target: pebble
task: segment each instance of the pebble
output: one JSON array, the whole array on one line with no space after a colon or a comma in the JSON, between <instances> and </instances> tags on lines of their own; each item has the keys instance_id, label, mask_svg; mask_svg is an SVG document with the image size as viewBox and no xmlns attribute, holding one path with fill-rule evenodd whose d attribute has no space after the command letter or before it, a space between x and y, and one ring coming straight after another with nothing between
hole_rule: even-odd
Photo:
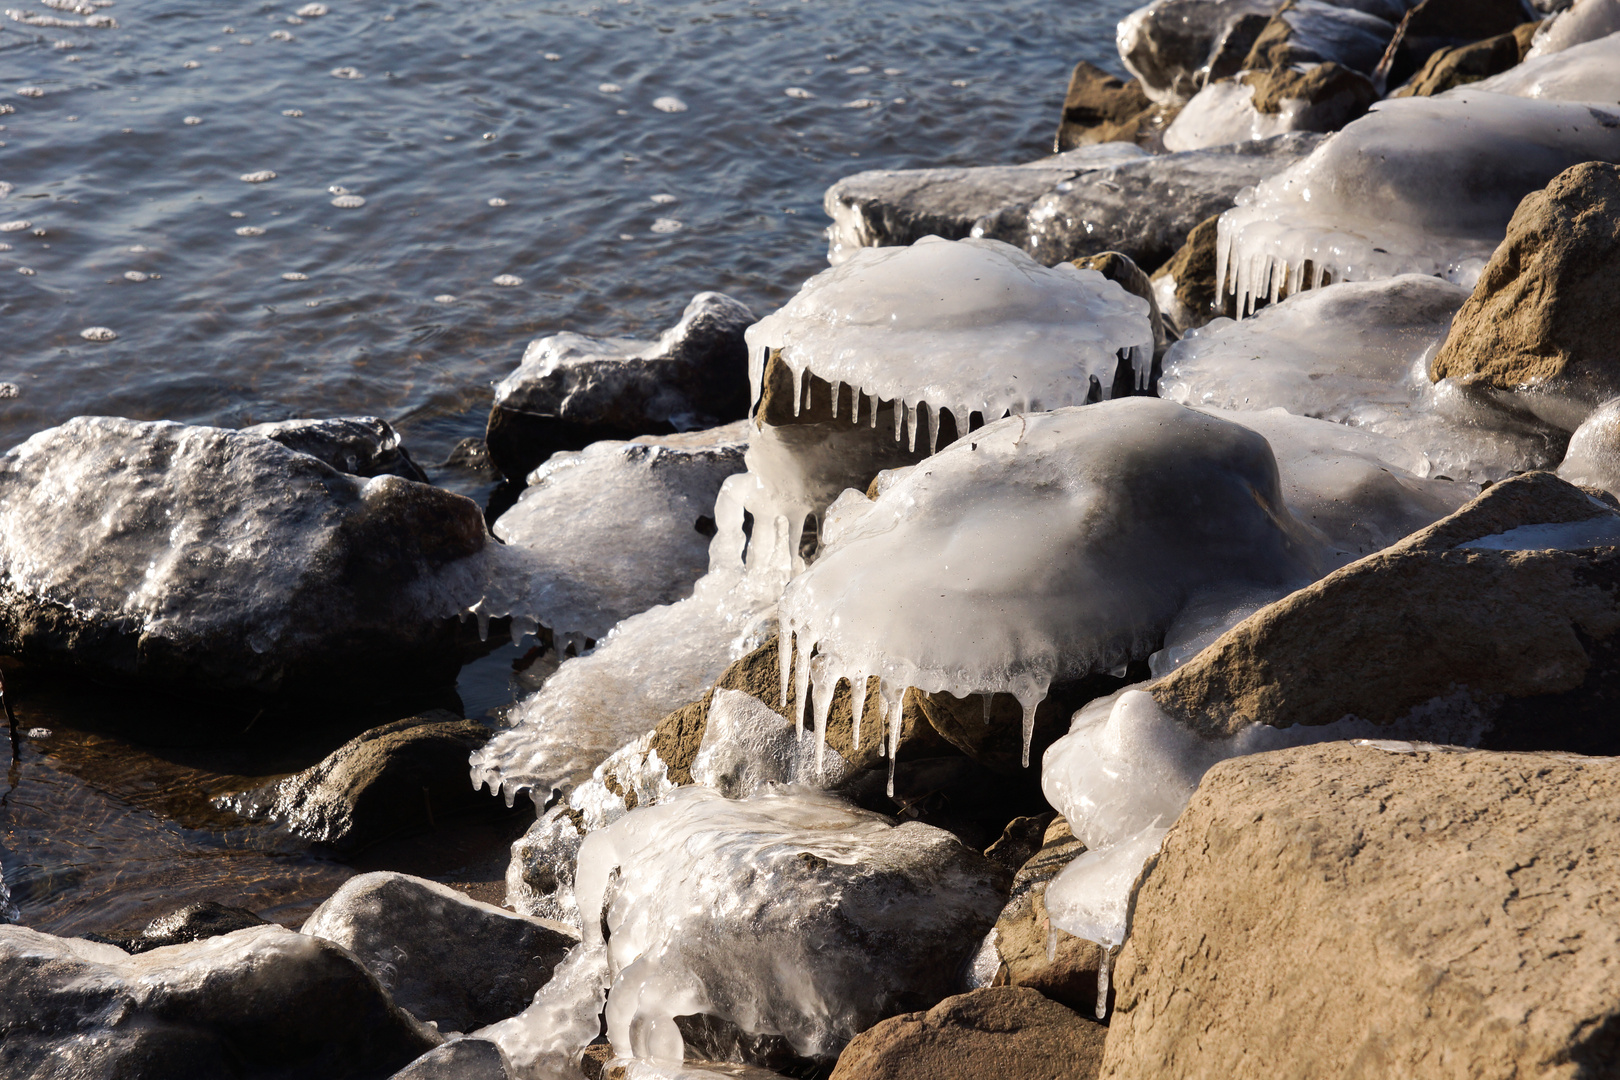
<instances>
[{"instance_id":1,"label":"pebble","mask_svg":"<svg viewBox=\"0 0 1620 1080\"><path fill-rule=\"evenodd\" d=\"M328 14L329 9L325 4L319 3L308 3L297 9L296 15L303 18L315 18Z\"/></svg>"},{"instance_id":2,"label":"pebble","mask_svg":"<svg viewBox=\"0 0 1620 1080\"><path fill-rule=\"evenodd\" d=\"M243 174L239 178L241 181L252 184L258 184L267 182L277 178L277 174L271 170L260 170Z\"/></svg>"},{"instance_id":3,"label":"pebble","mask_svg":"<svg viewBox=\"0 0 1620 1080\"><path fill-rule=\"evenodd\" d=\"M181 65L185 69L192 70L200 68L201 66L200 62L193 60L188 60Z\"/></svg>"},{"instance_id":4,"label":"pebble","mask_svg":"<svg viewBox=\"0 0 1620 1080\"><path fill-rule=\"evenodd\" d=\"M32 739L45 739L52 737L52 730L48 728L39 727L29 728L25 735Z\"/></svg>"},{"instance_id":5,"label":"pebble","mask_svg":"<svg viewBox=\"0 0 1620 1080\"><path fill-rule=\"evenodd\" d=\"M804 88L794 86L790 86L784 90L784 94L789 97L804 100L812 99L816 97L814 93Z\"/></svg>"},{"instance_id":6,"label":"pebble","mask_svg":"<svg viewBox=\"0 0 1620 1080\"><path fill-rule=\"evenodd\" d=\"M234 230L237 235L243 237L256 237L264 235L265 229L261 227L253 226L242 226Z\"/></svg>"},{"instance_id":7,"label":"pebble","mask_svg":"<svg viewBox=\"0 0 1620 1080\"><path fill-rule=\"evenodd\" d=\"M269 35L270 40L285 42L290 42L295 40L293 34L284 30L271 31Z\"/></svg>"},{"instance_id":8,"label":"pebble","mask_svg":"<svg viewBox=\"0 0 1620 1080\"><path fill-rule=\"evenodd\" d=\"M654 108L666 113L679 113L688 111L688 105L678 98L671 96L661 96L652 102Z\"/></svg>"},{"instance_id":9,"label":"pebble","mask_svg":"<svg viewBox=\"0 0 1620 1080\"><path fill-rule=\"evenodd\" d=\"M90 327L81 331L81 337L88 341L102 343L115 340L118 335L112 329L105 327Z\"/></svg>"},{"instance_id":10,"label":"pebble","mask_svg":"<svg viewBox=\"0 0 1620 1080\"><path fill-rule=\"evenodd\" d=\"M349 209L363 207L366 203L365 198L359 195L343 194L332 199L330 204L335 207Z\"/></svg>"},{"instance_id":11,"label":"pebble","mask_svg":"<svg viewBox=\"0 0 1620 1080\"><path fill-rule=\"evenodd\" d=\"M651 227L651 232L662 234L673 233L679 231L685 226L678 220L670 218L660 218L655 220Z\"/></svg>"},{"instance_id":12,"label":"pebble","mask_svg":"<svg viewBox=\"0 0 1620 1080\"><path fill-rule=\"evenodd\" d=\"M280 275L283 280L295 282L308 280L308 275L300 272L286 272Z\"/></svg>"},{"instance_id":13,"label":"pebble","mask_svg":"<svg viewBox=\"0 0 1620 1080\"><path fill-rule=\"evenodd\" d=\"M36 272L34 269L27 267L18 267L18 273L24 276L35 276Z\"/></svg>"},{"instance_id":14,"label":"pebble","mask_svg":"<svg viewBox=\"0 0 1620 1080\"><path fill-rule=\"evenodd\" d=\"M662 205L675 204L679 199L671 194L662 193L652 195L649 200L655 204Z\"/></svg>"},{"instance_id":15,"label":"pebble","mask_svg":"<svg viewBox=\"0 0 1620 1080\"><path fill-rule=\"evenodd\" d=\"M439 294L433 297L434 302L441 304L451 304L457 302L457 297L450 294Z\"/></svg>"},{"instance_id":16,"label":"pebble","mask_svg":"<svg viewBox=\"0 0 1620 1080\"><path fill-rule=\"evenodd\" d=\"M345 79L356 80L364 78L364 75L357 69L351 66L343 66L334 69L329 73L334 77Z\"/></svg>"},{"instance_id":17,"label":"pebble","mask_svg":"<svg viewBox=\"0 0 1620 1080\"><path fill-rule=\"evenodd\" d=\"M523 279L515 275L509 274L502 274L493 278L493 283L498 286L503 287L515 287L523 284Z\"/></svg>"}]
</instances>

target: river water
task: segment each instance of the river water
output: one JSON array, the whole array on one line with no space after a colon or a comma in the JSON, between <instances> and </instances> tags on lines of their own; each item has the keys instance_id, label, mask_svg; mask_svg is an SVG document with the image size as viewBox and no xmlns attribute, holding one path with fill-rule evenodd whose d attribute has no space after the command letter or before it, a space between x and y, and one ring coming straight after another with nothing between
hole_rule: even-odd
<instances>
[{"instance_id":1,"label":"river water","mask_svg":"<svg viewBox=\"0 0 1620 1080\"><path fill-rule=\"evenodd\" d=\"M1069 68L1080 58L1117 71L1112 29L1133 1L686 0L415 2L244 3L203 0L10 0L0 37L0 451L75 414L110 414L235 426L291 417L369 413L393 420L428 471L463 437L481 435L492 384L516 365L527 339L552 331L649 335L672 322L694 292L716 288L766 314L825 264L821 192L840 177L864 169L1024 162L1049 151ZM0 796L0 867L27 925L63 933L126 927L193 898L222 899L293 921L357 867L320 858L277 830L244 826L210 808L207 798L314 762L364 723L317 718L294 738L241 727L245 718L171 717L184 704L139 702L12 673L26 737ZM409 869L450 880L497 880L509 829L490 825L452 854L419 853ZM463 678L461 702L471 716L500 704L507 682L487 665ZM86 340L90 327L114 331L112 341Z\"/></svg>"}]
</instances>

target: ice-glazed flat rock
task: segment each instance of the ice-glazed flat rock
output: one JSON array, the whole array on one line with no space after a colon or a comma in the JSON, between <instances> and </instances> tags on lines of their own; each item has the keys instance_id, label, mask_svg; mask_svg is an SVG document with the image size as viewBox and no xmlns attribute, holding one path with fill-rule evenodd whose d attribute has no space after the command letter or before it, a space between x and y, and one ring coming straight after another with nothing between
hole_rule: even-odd
<instances>
[{"instance_id":1,"label":"ice-glazed flat rock","mask_svg":"<svg viewBox=\"0 0 1620 1080\"><path fill-rule=\"evenodd\" d=\"M1515 472L1546 467L1558 460L1559 440L1546 427L1510 414L1453 380L1431 383L1427 368L1468 291L1434 276L1411 274L1369 282L1346 282L1298 293L1239 322L1222 318L1191 332L1165 354L1160 395L1184 404L1244 412L1280 408L1297 415L1329 420L1400 440L1409 452L1389 461L1419 477L1443 476L1472 481L1499 480Z\"/></svg>"},{"instance_id":2,"label":"ice-glazed flat rock","mask_svg":"<svg viewBox=\"0 0 1620 1080\"><path fill-rule=\"evenodd\" d=\"M1249 310L1258 297L1276 297L1329 281L1368 280L1406 273L1438 274L1469 288L1502 237L1520 199L1582 160L1620 160L1620 112L1580 103L1528 99L1466 88L1437 97L1388 99L1332 137L1304 161L1260 183L1220 217L1217 279Z\"/></svg>"},{"instance_id":3,"label":"ice-glazed flat rock","mask_svg":"<svg viewBox=\"0 0 1620 1080\"><path fill-rule=\"evenodd\" d=\"M1580 44L1598 39L1620 31L1620 3L1615 0L1578 0L1574 4L1545 22L1536 35L1526 59L1529 60L1569 49Z\"/></svg>"},{"instance_id":4,"label":"ice-glazed flat rock","mask_svg":"<svg viewBox=\"0 0 1620 1080\"><path fill-rule=\"evenodd\" d=\"M898 826L818 792L786 787L750 800L730 800L706 788L684 788L659 806L634 810L615 824L588 836L580 849L578 885L586 948L606 946L607 1030L617 1055L678 1064L686 1045L675 1018L702 1014L734 1025L749 1036L774 1037L800 1057L829 1062L848 1039L886 1015L928 1006L953 991L964 965L1004 902L993 865L943 831L913 822ZM519 1064L525 1059L524 1025L551 1025L545 993L530 1011L486 1032Z\"/></svg>"},{"instance_id":5,"label":"ice-glazed flat rock","mask_svg":"<svg viewBox=\"0 0 1620 1080\"><path fill-rule=\"evenodd\" d=\"M299 452L311 455L341 471L364 477L388 474L426 483L428 478L403 447L398 432L386 421L371 415L314 420L300 419L259 424L243 429L244 433L263 436Z\"/></svg>"},{"instance_id":6,"label":"ice-glazed flat rock","mask_svg":"<svg viewBox=\"0 0 1620 1080\"><path fill-rule=\"evenodd\" d=\"M1530 98L1591 102L1610 107L1620 104L1620 3L1613 6L1617 16L1615 33L1559 51L1531 57L1508 71L1472 85L1474 89ZM1446 94L1459 93L1454 89Z\"/></svg>"},{"instance_id":7,"label":"ice-glazed flat rock","mask_svg":"<svg viewBox=\"0 0 1620 1080\"><path fill-rule=\"evenodd\" d=\"M1155 0L1120 20L1116 36L1119 54L1126 68L1141 81L1144 90L1154 100L1165 104L1188 100L1202 83L1213 58L1244 17L1257 17L1261 25L1282 6L1282 0ZM1253 36L1240 50L1246 53Z\"/></svg>"},{"instance_id":8,"label":"ice-glazed flat rock","mask_svg":"<svg viewBox=\"0 0 1620 1080\"><path fill-rule=\"evenodd\" d=\"M1038 415L1010 417L973 433L896 479L863 513L840 526L839 537L810 569L790 582L779 604L782 641L797 635L797 669L790 674L799 701L810 683L819 736L839 678L858 686L879 677L892 746L902 692L1011 693L1023 704L1026 753L1036 707L1051 683L1112 669L1153 652L1166 628L1196 589L1242 583L1279 586L1313 579L1322 554L1320 543L1284 506L1275 462L1266 441L1246 429L1156 398L1130 398Z\"/></svg>"},{"instance_id":9,"label":"ice-glazed flat rock","mask_svg":"<svg viewBox=\"0 0 1620 1080\"><path fill-rule=\"evenodd\" d=\"M907 247L860 249L844 262L811 278L791 301L746 331L754 398L762 394L767 361L774 352L801 383L806 370L837 388L846 384L856 390L850 423L876 423L878 401L900 401L906 410L915 446L918 403L951 411L960 426L975 411L990 421L1012 413L1036 412L1085 403L1097 382L1106 394L1124 390L1113 384L1123 355L1131 359L1136 380L1146 382L1154 341L1147 303L1095 272L1064 264L1049 269L1007 244L992 240L926 237Z\"/></svg>"},{"instance_id":10,"label":"ice-glazed flat rock","mask_svg":"<svg viewBox=\"0 0 1620 1080\"><path fill-rule=\"evenodd\" d=\"M215 428L84 416L38 434L0 458L0 620L6 652L200 692L241 690L326 694L449 682L459 666L455 614L464 599L438 591L444 568L484 549L485 531L477 505L461 496L391 475L360 480L266 438Z\"/></svg>"},{"instance_id":11,"label":"ice-glazed flat rock","mask_svg":"<svg viewBox=\"0 0 1620 1080\"><path fill-rule=\"evenodd\" d=\"M744 304L724 294L708 292L694 296L677 324L652 341L623 338L594 338L568 332L535 340L526 348L520 367L497 384L485 439L493 462L510 480L518 481L555 451L579 449L595 441L709 428L743 417L747 411L743 331L755 318Z\"/></svg>"},{"instance_id":12,"label":"ice-glazed flat rock","mask_svg":"<svg viewBox=\"0 0 1620 1080\"><path fill-rule=\"evenodd\" d=\"M558 452L533 472L519 501L495 522L493 533L508 545L510 579L501 586L523 596L522 606L555 632L601 638L619 621L656 605L673 603L690 595L694 583L707 570L710 539L715 533L714 502L725 477L742 471L748 436L746 420L722 428L671 436L648 436L628 442L600 442L577 452Z\"/></svg>"},{"instance_id":13,"label":"ice-glazed flat rock","mask_svg":"<svg viewBox=\"0 0 1620 1080\"><path fill-rule=\"evenodd\" d=\"M1620 494L1620 397L1605 403L1595 410L1572 435L1565 458L1557 470L1558 475L1571 483L1604 489L1612 494Z\"/></svg>"},{"instance_id":14,"label":"ice-glazed flat rock","mask_svg":"<svg viewBox=\"0 0 1620 1080\"><path fill-rule=\"evenodd\" d=\"M354 957L336 945L271 924L131 956L114 946L52 936L20 927L0 926L0 1016L4 1016L5 1038L0 1048L0 1071L11 1077L215 1077L242 1080L280 1076L323 1078L388 1075L441 1042L441 1036L393 1005L386 992Z\"/></svg>"}]
</instances>

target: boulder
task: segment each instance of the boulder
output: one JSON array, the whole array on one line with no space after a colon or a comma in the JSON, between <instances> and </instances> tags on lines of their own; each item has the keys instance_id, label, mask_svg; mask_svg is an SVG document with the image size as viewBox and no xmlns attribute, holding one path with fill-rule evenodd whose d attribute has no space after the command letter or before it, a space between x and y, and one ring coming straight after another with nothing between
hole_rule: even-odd
<instances>
[{"instance_id":1,"label":"boulder","mask_svg":"<svg viewBox=\"0 0 1620 1080\"><path fill-rule=\"evenodd\" d=\"M1448 337L1430 366L1431 379L1458 378L1516 394L1518 401L1544 419L1572 431L1598 403L1620 392L1620 365L1616 361L1612 329L1620 307L1620 166L1590 161L1563 171L1543 190L1526 195L1511 219L1506 237L1488 262L1472 293L1454 319Z\"/></svg>"},{"instance_id":2,"label":"boulder","mask_svg":"<svg viewBox=\"0 0 1620 1080\"><path fill-rule=\"evenodd\" d=\"M1333 62L1370 77L1377 69L1397 31L1411 0L1394 0L1388 3L1323 0L1287 0L1257 37L1243 64L1244 69L1266 71Z\"/></svg>"},{"instance_id":3,"label":"boulder","mask_svg":"<svg viewBox=\"0 0 1620 1080\"><path fill-rule=\"evenodd\" d=\"M1349 716L1381 725L1426 715L1439 724L1448 716L1477 727L1479 745L1493 749L1620 753L1620 726L1615 725L1612 703L1620 685L1620 513L1549 473L1529 473L1493 486L1458 511L1383 551L1367 556L1250 616L1148 691L1161 710L1208 739L1230 738L1256 722L1276 728L1334 723Z\"/></svg>"},{"instance_id":4,"label":"boulder","mask_svg":"<svg viewBox=\"0 0 1620 1080\"><path fill-rule=\"evenodd\" d=\"M1168 320L1178 334L1203 326L1218 314L1215 306L1219 292L1216 279L1219 214L1207 218L1190 230L1182 246L1153 276L1156 300L1162 317ZM1236 313L1228 298L1223 296L1224 308L1220 313L1234 318Z\"/></svg>"},{"instance_id":5,"label":"boulder","mask_svg":"<svg viewBox=\"0 0 1620 1080\"><path fill-rule=\"evenodd\" d=\"M349 880L311 915L300 931L341 945L360 960L401 1008L444 1031L472 1031L523 1011L579 936L571 927L519 914L469 898L446 885L394 872L373 872Z\"/></svg>"},{"instance_id":6,"label":"boulder","mask_svg":"<svg viewBox=\"0 0 1620 1080\"><path fill-rule=\"evenodd\" d=\"M1168 105L1189 99L1203 84L1204 78L1234 74L1233 57L1241 60L1281 4L1281 0L1156 0L1126 16L1118 25L1117 46L1123 63L1140 81L1148 98Z\"/></svg>"},{"instance_id":7,"label":"boulder","mask_svg":"<svg viewBox=\"0 0 1620 1080\"><path fill-rule=\"evenodd\" d=\"M1537 23L1523 23L1512 31L1470 43L1441 48L1431 53L1420 69L1389 95L1393 97L1416 96L1430 96L1505 72L1522 62L1529 50Z\"/></svg>"},{"instance_id":8,"label":"boulder","mask_svg":"<svg viewBox=\"0 0 1620 1080\"><path fill-rule=\"evenodd\" d=\"M376 417L360 416L316 420L300 419L260 424L242 429L244 433L268 438L298 452L310 455L343 472L364 477L395 475L410 480L426 483L428 478L402 445L398 432L386 421Z\"/></svg>"},{"instance_id":9,"label":"boulder","mask_svg":"<svg viewBox=\"0 0 1620 1080\"><path fill-rule=\"evenodd\" d=\"M1136 79L1124 82L1086 61L1080 61L1073 69L1065 97L1061 119L1054 143L1054 152L1060 154L1086 145L1110 142L1147 142L1173 115L1173 110L1160 107L1149 99Z\"/></svg>"},{"instance_id":10,"label":"boulder","mask_svg":"<svg viewBox=\"0 0 1620 1080\"><path fill-rule=\"evenodd\" d=\"M398 833L430 829L449 819L470 816L494 816L510 813L498 800L469 786L467 771L468 756L487 741L491 733L484 725L440 711L379 726L359 735L310 768L260 788L219 799L219 805L248 817L278 821L309 841L352 851Z\"/></svg>"},{"instance_id":11,"label":"boulder","mask_svg":"<svg viewBox=\"0 0 1620 1080\"><path fill-rule=\"evenodd\" d=\"M361 480L268 439L217 428L83 416L33 436L0 458L0 650L25 659L207 695L272 694L373 697L378 689L448 686L459 668L465 632L454 619L458 601L433 590L444 568L485 548L486 533L479 507L466 497L390 475Z\"/></svg>"},{"instance_id":12,"label":"boulder","mask_svg":"<svg viewBox=\"0 0 1620 1080\"><path fill-rule=\"evenodd\" d=\"M390 1080L507 1080L511 1073L510 1062L499 1046L486 1040L474 1038L463 1038L448 1042L430 1051L394 1075Z\"/></svg>"},{"instance_id":13,"label":"boulder","mask_svg":"<svg viewBox=\"0 0 1620 1080\"><path fill-rule=\"evenodd\" d=\"M1019 1080L1092 1080L1100 1071L1107 1028L1026 987L993 987L948 998L926 1011L893 1016L856 1036L842 1052L830 1080L980 1080L987 1077L1015 1077Z\"/></svg>"},{"instance_id":14,"label":"boulder","mask_svg":"<svg viewBox=\"0 0 1620 1080\"><path fill-rule=\"evenodd\" d=\"M226 906L214 901L204 901L188 905L150 921L141 934L129 939L112 938L94 934L86 935L86 939L114 945L132 954L141 953L157 948L186 943L266 924L266 920L243 908Z\"/></svg>"},{"instance_id":15,"label":"boulder","mask_svg":"<svg viewBox=\"0 0 1620 1080\"><path fill-rule=\"evenodd\" d=\"M559 634L576 633L601 640L617 622L657 604L669 604L690 595L694 584L708 569L710 539L716 534L715 501L724 478L744 470L743 454L747 444L747 420L716 429L668 436L644 436L628 442L598 442L581 451L560 451L531 473L521 497L495 521L492 532L509 547L515 580L531 581L539 618Z\"/></svg>"},{"instance_id":16,"label":"boulder","mask_svg":"<svg viewBox=\"0 0 1620 1080\"><path fill-rule=\"evenodd\" d=\"M1101 1075L1116 1080L1173 1076L1197 1080L1254 1075L1258 1063L1275 1076L1416 1076L1444 1078L1611 1075L1620 1016L1620 939L1609 904L1620 883L1620 761L1559 754L1452 752L1420 745L1331 743L1238 758L1213 767L1169 833L1136 892L1131 930L1115 970L1117 993Z\"/></svg>"},{"instance_id":17,"label":"boulder","mask_svg":"<svg viewBox=\"0 0 1620 1080\"><path fill-rule=\"evenodd\" d=\"M694 296L677 324L652 341L562 333L534 341L526 348L519 368L497 384L485 438L491 459L509 481L520 483L527 474L555 451L580 449L592 442L713 427L746 416L748 406L747 356L741 333L755 318L744 304L724 294L708 292Z\"/></svg>"},{"instance_id":18,"label":"boulder","mask_svg":"<svg viewBox=\"0 0 1620 1080\"><path fill-rule=\"evenodd\" d=\"M385 1076L440 1043L440 1036L399 1009L355 957L336 945L271 924L131 956L110 945L48 935L20 927L0 926L0 1068L5 1076L278 1078L290 1076L337 1079Z\"/></svg>"},{"instance_id":19,"label":"boulder","mask_svg":"<svg viewBox=\"0 0 1620 1080\"><path fill-rule=\"evenodd\" d=\"M1044 901L1046 887L1054 877L1087 848L1074 835L1066 820L1059 816L1046 828L1040 849L1019 868L1014 878L1011 895L994 928L995 946L1000 963L994 984L1028 987L1087 1016L1098 1015L1099 969L1105 959L1102 947L1052 925Z\"/></svg>"}]
</instances>

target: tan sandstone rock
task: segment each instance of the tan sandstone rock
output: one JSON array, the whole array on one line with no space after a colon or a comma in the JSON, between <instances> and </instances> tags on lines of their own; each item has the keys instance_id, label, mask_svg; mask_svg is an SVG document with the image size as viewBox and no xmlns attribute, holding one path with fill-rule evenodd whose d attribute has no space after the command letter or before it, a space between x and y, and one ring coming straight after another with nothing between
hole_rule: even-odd
<instances>
[{"instance_id":1,"label":"tan sandstone rock","mask_svg":"<svg viewBox=\"0 0 1620 1080\"><path fill-rule=\"evenodd\" d=\"M1535 395L1519 395L1545 419L1571 431L1591 407L1620 392L1620 345L1613 330L1620 317L1620 166L1590 161L1563 171L1544 189L1526 196L1511 219L1507 233L1452 323L1449 335L1431 365L1431 379L1453 378L1482 383L1501 391L1531 390L1575 403L1568 418L1535 405Z\"/></svg>"},{"instance_id":2,"label":"tan sandstone rock","mask_svg":"<svg viewBox=\"0 0 1620 1080\"><path fill-rule=\"evenodd\" d=\"M1620 929L1612 910L1620 885L1620 761L1571 755L1394 751L1334 742L1229 760L1213 767L1169 834L1135 897L1133 924L1115 970L1117 992L1102 1074L1112 1080L1230 1080L1235 1077L1478 1080L1613 1076L1620 1057Z\"/></svg>"},{"instance_id":3,"label":"tan sandstone rock","mask_svg":"<svg viewBox=\"0 0 1620 1080\"><path fill-rule=\"evenodd\" d=\"M1047 827L1040 850L1020 868L1014 878L1011 896L995 927L997 951L1002 963L994 984L1028 987L1087 1016L1095 1016L1102 947L1052 926L1043 900L1047 884L1074 858L1085 851L1085 845L1075 838L1066 820L1059 816Z\"/></svg>"},{"instance_id":4,"label":"tan sandstone rock","mask_svg":"<svg viewBox=\"0 0 1620 1080\"><path fill-rule=\"evenodd\" d=\"M1191 231L1182 247L1153 276L1162 313L1180 333L1205 325L1218 314L1215 308L1217 297L1217 229L1219 214L1202 221ZM1219 313L1234 317L1236 313L1230 298L1222 297L1227 309Z\"/></svg>"},{"instance_id":5,"label":"tan sandstone rock","mask_svg":"<svg viewBox=\"0 0 1620 1080\"><path fill-rule=\"evenodd\" d=\"M887 1019L857 1036L847 1045L831 1075L831 1080L986 1080L991 1077L1024 1080L1090 1080L1098 1074L1106 1028L1027 988L995 986L948 998L926 1012L907 1013Z\"/></svg>"},{"instance_id":6,"label":"tan sandstone rock","mask_svg":"<svg viewBox=\"0 0 1620 1080\"><path fill-rule=\"evenodd\" d=\"M1254 87L1252 102L1257 111L1264 114L1279 114L1288 102L1305 102L1305 107L1295 119L1292 130L1327 132L1337 130L1364 113L1379 98L1371 81L1360 73L1332 61L1308 66L1289 66L1244 72L1237 77L1245 84Z\"/></svg>"},{"instance_id":7,"label":"tan sandstone rock","mask_svg":"<svg viewBox=\"0 0 1620 1080\"><path fill-rule=\"evenodd\" d=\"M1522 62L1529 49L1539 23L1523 23L1512 31L1466 44L1443 48L1432 53L1410 80L1391 93L1391 97L1430 96L1502 73Z\"/></svg>"},{"instance_id":8,"label":"tan sandstone rock","mask_svg":"<svg viewBox=\"0 0 1620 1080\"><path fill-rule=\"evenodd\" d=\"M1053 149L1058 153L1097 143L1120 141L1127 142L1147 141L1171 121L1176 110L1159 106L1148 98L1137 79L1124 82L1088 62L1080 61L1073 70L1066 93L1062 114Z\"/></svg>"}]
</instances>

